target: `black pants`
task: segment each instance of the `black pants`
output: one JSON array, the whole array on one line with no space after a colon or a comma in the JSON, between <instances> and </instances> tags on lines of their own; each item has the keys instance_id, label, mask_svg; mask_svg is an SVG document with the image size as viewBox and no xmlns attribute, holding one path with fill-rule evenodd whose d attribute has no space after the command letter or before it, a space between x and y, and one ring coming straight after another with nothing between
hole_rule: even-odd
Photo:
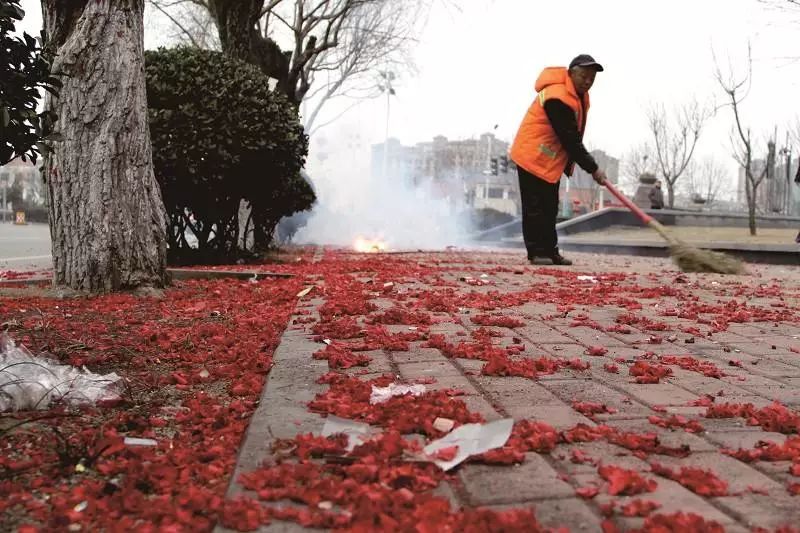
<instances>
[{"instance_id":1,"label":"black pants","mask_svg":"<svg viewBox=\"0 0 800 533\"><path fill-rule=\"evenodd\" d=\"M551 257L558 253L558 246L556 230L556 222L559 204L559 183L551 184L518 166L522 213L522 222L523 236L529 260L535 257Z\"/></svg>"}]
</instances>

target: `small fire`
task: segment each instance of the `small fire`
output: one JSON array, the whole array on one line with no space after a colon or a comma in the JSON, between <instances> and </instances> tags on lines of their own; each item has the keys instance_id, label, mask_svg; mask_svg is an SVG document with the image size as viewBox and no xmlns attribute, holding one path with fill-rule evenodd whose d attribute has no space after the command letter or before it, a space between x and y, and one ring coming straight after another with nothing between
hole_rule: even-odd
<instances>
[{"instance_id":1,"label":"small fire","mask_svg":"<svg viewBox=\"0 0 800 533\"><path fill-rule=\"evenodd\" d=\"M381 240L374 240L366 239L362 237L358 237L355 241L353 246L355 251L362 253L375 253L384 252L386 249L386 244Z\"/></svg>"}]
</instances>

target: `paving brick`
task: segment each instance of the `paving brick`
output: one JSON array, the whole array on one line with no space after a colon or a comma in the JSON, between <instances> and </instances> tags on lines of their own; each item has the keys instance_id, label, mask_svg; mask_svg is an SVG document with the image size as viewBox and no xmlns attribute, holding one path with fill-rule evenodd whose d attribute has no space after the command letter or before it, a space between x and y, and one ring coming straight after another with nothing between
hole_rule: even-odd
<instances>
[{"instance_id":1,"label":"paving brick","mask_svg":"<svg viewBox=\"0 0 800 533\"><path fill-rule=\"evenodd\" d=\"M582 326L576 327L567 327L556 328L563 333L574 339L580 343L590 346L594 345L609 346L625 346L624 342L603 332L587 327Z\"/></svg>"},{"instance_id":2,"label":"paving brick","mask_svg":"<svg viewBox=\"0 0 800 533\"><path fill-rule=\"evenodd\" d=\"M574 402L590 402L603 404L618 411L615 415L601 415L599 419L622 417L644 417L654 413L648 406L630 400L627 396L599 382L591 380L555 380L543 382L544 386L569 406Z\"/></svg>"},{"instance_id":3,"label":"paving brick","mask_svg":"<svg viewBox=\"0 0 800 533\"><path fill-rule=\"evenodd\" d=\"M707 440L723 449L737 450L740 449L754 449L761 442L770 442L781 443L785 441L787 437L783 434L763 431L757 428L751 427L736 430L718 431L707 431L703 436Z\"/></svg>"},{"instance_id":4,"label":"paving brick","mask_svg":"<svg viewBox=\"0 0 800 533\"><path fill-rule=\"evenodd\" d=\"M479 375L481 371L485 364L485 361L480 360L458 359L453 359L455 365L461 369L466 372L471 372L475 375Z\"/></svg>"},{"instance_id":5,"label":"paving brick","mask_svg":"<svg viewBox=\"0 0 800 533\"><path fill-rule=\"evenodd\" d=\"M458 377L462 375L459 369L454 366L451 362L447 361L440 362L432 361L427 362L405 363L397 365L398 370L403 378L407 380L413 380L431 377L435 378L446 377Z\"/></svg>"},{"instance_id":6,"label":"paving brick","mask_svg":"<svg viewBox=\"0 0 800 533\"><path fill-rule=\"evenodd\" d=\"M636 496L615 498L619 506L635 499L641 499L653 501L660 504L659 513L668 514L679 512L698 514L708 520L715 520L726 528L735 525L735 521L704 498L693 493L674 481L652 476L645 476L656 481L657 485L655 492L641 494ZM579 475L574 478L579 486L585 486L603 484L602 480L597 475ZM615 521L626 530L632 527L641 527L642 519L633 520L620 517L616 517ZM600 505L607 503L612 499L603 487L600 494L595 498L594 503Z\"/></svg>"},{"instance_id":7,"label":"paving brick","mask_svg":"<svg viewBox=\"0 0 800 533\"><path fill-rule=\"evenodd\" d=\"M544 353L547 353L553 356L568 359L581 356L586 353L587 349L585 345L574 343L571 339L568 343L548 344L540 344L536 347Z\"/></svg>"},{"instance_id":8,"label":"paving brick","mask_svg":"<svg viewBox=\"0 0 800 533\"><path fill-rule=\"evenodd\" d=\"M767 496L756 494L744 494L740 496L724 497L715 499L715 504L726 511L749 527L761 527L773 530L783 526L797 527L800 522L800 507L797 502L797 497L793 497L784 492L774 491Z\"/></svg>"},{"instance_id":9,"label":"paving brick","mask_svg":"<svg viewBox=\"0 0 800 533\"><path fill-rule=\"evenodd\" d=\"M733 398L750 396L754 395L751 392L739 386L739 382L734 380L726 380L708 377L698 373L686 371L678 368L673 367L673 373L674 377L670 377L669 381L678 385L683 389L685 389L698 396L709 394L716 396L722 391L725 401L734 402ZM727 368L722 371L729 370Z\"/></svg>"},{"instance_id":10,"label":"paving brick","mask_svg":"<svg viewBox=\"0 0 800 533\"><path fill-rule=\"evenodd\" d=\"M712 451L716 451L716 447L704 439L697 435L685 431L681 429L675 430L666 429L649 423L647 420L610 420L606 424L626 432L639 433L655 433L658 437L661 444L670 447L688 446L692 452ZM701 424L705 422L705 420L701 420ZM657 459L661 456L653 456Z\"/></svg>"},{"instance_id":11,"label":"paving brick","mask_svg":"<svg viewBox=\"0 0 800 533\"><path fill-rule=\"evenodd\" d=\"M507 417L498 412L486 399L481 396L466 396L457 398L465 403L470 412L482 414L486 422L489 422Z\"/></svg>"},{"instance_id":12,"label":"paving brick","mask_svg":"<svg viewBox=\"0 0 800 533\"><path fill-rule=\"evenodd\" d=\"M574 342L570 337L540 322L535 324L515 329L516 333L531 342L537 344L570 343Z\"/></svg>"},{"instance_id":13,"label":"paving brick","mask_svg":"<svg viewBox=\"0 0 800 533\"><path fill-rule=\"evenodd\" d=\"M372 358L372 359L367 367L355 367L345 370L345 373L352 375L356 375L363 372L366 370L370 373L389 373L393 372L393 368L388 356L383 351L370 351L366 352L359 352Z\"/></svg>"},{"instance_id":14,"label":"paving brick","mask_svg":"<svg viewBox=\"0 0 800 533\"><path fill-rule=\"evenodd\" d=\"M549 465L545 458L535 453L528 453L523 464L511 466L495 466L475 464L468 464L460 470L459 475L471 505L485 505L528 502L534 500L548 498L569 497L574 495L574 490L570 485L558 478L556 471Z\"/></svg>"},{"instance_id":15,"label":"paving brick","mask_svg":"<svg viewBox=\"0 0 800 533\"><path fill-rule=\"evenodd\" d=\"M564 528L569 532L600 531L601 518L595 513L585 501L577 498L565 498L563 499L539 500L529 506L534 510L538 522L546 528L557 530ZM510 508L525 508L529 505L499 505L488 507L498 511Z\"/></svg>"},{"instance_id":16,"label":"paving brick","mask_svg":"<svg viewBox=\"0 0 800 533\"><path fill-rule=\"evenodd\" d=\"M788 339L782 344L773 344L777 347L772 349L772 344L767 344L763 342L757 342L727 343L730 347L751 355L766 356L777 354L785 355L793 353L789 350L789 346L796 345L797 341L792 344L788 341L792 339Z\"/></svg>"},{"instance_id":17,"label":"paving brick","mask_svg":"<svg viewBox=\"0 0 800 533\"><path fill-rule=\"evenodd\" d=\"M645 384L627 383L620 385L620 388L632 398L644 404L651 406L683 406L692 401L697 399L698 395L687 391L669 382L663 381L661 383L651 384Z\"/></svg>"},{"instance_id":18,"label":"paving brick","mask_svg":"<svg viewBox=\"0 0 800 533\"><path fill-rule=\"evenodd\" d=\"M526 378L516 377L495 377L482 375L473 377L475 384L496 402L506 404L518 404L530 406L537 405L563 405L562 401L540 383Z\"/></svg>"},{"instance_id":19,"label":"paving brick","mask_svg":"<svg viewBox=\"0 0 800 533\"><path fill-rule=\"evenodd\" d=\"M571 475L588 474L595 474L599 464L611 464L628 469L645 472L650 472L650 464L632 455L628 450L604 441L591 442L559 445L552 455L557 462L559 470ZM572 462L572 451L579 451L590 458L592 462L578 463Z\"/></svg>"},{"instance_id":20,"label":"paving brick","mask_svg":"<svg viewBox=\"0 0 800 533\"><path fill-rule=\"evenodd\" d=\"M672 468L687 467L697 467L709 470L722 480L728 482L728 489L731 494L747 491L750 487L771 492L784 490L783 486L750 466L729 456L717 453L695 453L685 458L676 458L670 457L658 458L657 462Z\"/></svg>"},{"instance_id":21,"label":"paving brick","mask_svg":"<svg viewBox=\"0 0 800 533\"><path fill-rule=\"evenodd\" d=\"M728 332L747 338L754 337L760 337L766 334L766 330L763 328L758 326L747 324L740 324L736 323L734 324L729 324L728 328Z\"/></svg>"},{"instance_id":22,"label":"paving brick","mask_svg":"<svg viewBox=\"0 0 800 533\"><path fill-rule=\"evenodd\" d=\"M480 393L465 376L445 376L443 377L439 377L435 383L430 384L426 384L427 390L431 390L452 389L461 391L466 395L476 395Z\"/></svg>"},{"instance_id":23,"label":"paving brick","mask_svg":"<svg viewBox=\"0 0 800 533\"><path fill-rule=\"evenodd\" d=\"M567 405L535 405L526 407L517 405L508 405L505 403L501 403L509 414L516 419L528 418L546 423L558 430L562 430L571 428L578 424L582 424L593 425L592 421L579 413Z\"/></svg>"},{"instance_id":24,"label":"paving brick","mask_svg":"<svg viewBox=\"0 0 800 533\"><path fill-rule=\"evenodd\" d=\"M754 384L753 376L749 376L747 381L742 382L742 387L750 391L771 401L777 401L786 405L796 406L800 405L800 388L793 384L787 384L776 382L766 384L762 383Z\"/></svg>"},{"instance_id":25,"label":"paving brick","mask_svg":"<svg viewBox=\"0 0 800 533\"><path fill-rule=\"evenodd\" d=\"M442 355L438 349L432 348L425 348L411 347L409 351L405 352L392 352L391 357L394 362L399 364L404 363L433 362L444 362L448 360L445 356Z\"/></svg>"},{"instance_id":26,"label":"paving brick","mask_svg":"<svg viewBox=\"0 0 800 533\"><path fill-rule=\"evenodd\" d=\"M447 334L445 335L453 334L459 332L465 332L466 330L464 326L451 322L443 322L439 323L433 324L429 327L430 334Z\"/></svg>"}]
</instances>

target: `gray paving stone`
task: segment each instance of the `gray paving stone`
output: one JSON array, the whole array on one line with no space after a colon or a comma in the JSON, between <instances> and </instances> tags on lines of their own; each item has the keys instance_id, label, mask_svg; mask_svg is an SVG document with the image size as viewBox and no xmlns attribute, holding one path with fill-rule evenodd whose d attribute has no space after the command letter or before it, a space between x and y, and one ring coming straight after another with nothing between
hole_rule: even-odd
<instances>
[{"instance_id":1,"label":"gray paving stone","mask_svg":"<svg viewBox=\"0 0 800 533\"><path fill-rule=\"evenodd\" d=\"M570 485L558 478L557 473L541 455L529 452L524 463L512 466L496 466L473 464L468 464L458 473L468 495L469 503L473 505L485 505L528 502L536 499L566 497L573 496L574 490Z\"/></svg>"}]
</instances>

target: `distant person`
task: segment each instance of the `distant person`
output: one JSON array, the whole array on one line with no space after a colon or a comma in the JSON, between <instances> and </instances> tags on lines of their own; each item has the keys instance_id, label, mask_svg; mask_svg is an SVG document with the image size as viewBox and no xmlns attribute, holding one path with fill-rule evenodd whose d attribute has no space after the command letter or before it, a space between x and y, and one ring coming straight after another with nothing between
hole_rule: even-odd
<instances>
[{"instance_id":1,"label":"distant person","mask_svg":"<svg viewBox=\"0 0 800 533\"><path fill-rule=\"evenodd\" d=\"M661 187L661 181L657 180L649 193L649 198L651 205L651 209L664 209L664 198L663 191Z\"/></svg>"},{"instance_id":2,"label":"distant person","mask_svg":"<svg viewBox=\"0 0 800 533\"><path fill-rule=\"evenodd\" d=\"M583 140L590 104L589 91L595 81L596 73L605 69L589 55L579 55L570 62L569 67L548 67L541 72L535 86L537 96L529 108L516 135L510 154L518 169L521 199L523 236L529 262L538 265L572 265L571 261L560 255L555 227L559 203L559 183L563 173L571 177L576 163L602 185L607 176L586 149Z\"/></svg>"}]
</instances>

